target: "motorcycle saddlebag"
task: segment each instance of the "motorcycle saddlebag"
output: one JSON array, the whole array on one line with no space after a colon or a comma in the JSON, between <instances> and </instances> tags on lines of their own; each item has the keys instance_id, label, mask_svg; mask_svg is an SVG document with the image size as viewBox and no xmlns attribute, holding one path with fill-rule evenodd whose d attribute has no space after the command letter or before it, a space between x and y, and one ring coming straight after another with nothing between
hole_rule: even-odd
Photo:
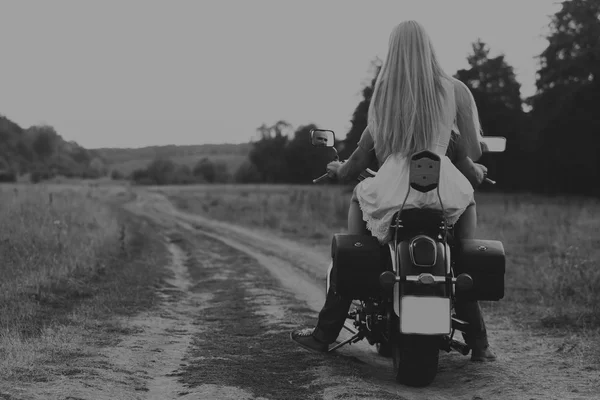
<instances>
[{"instance_id":1,"label":"motorcycle saddlebag","mask_svg":"<svg viewBox=\"0 0 600 400\"><path fill-rule=\"evenodd\" d=\"M370 297L378 297L381 293L382 289L379 282L379 276L385 269L382 262L382 251L386 249L379 244L378 240L374 236L364 235L335 234L332 241L332 253L333 267L331 273L331 284L336 293L344 297L355 299L366 299Z\"/></svg>"},{"instance_id":2,"label":"motorcycle saddlebag","mask_svg":"<svg viewBox=\"0 0 600 400\"><path fill-rule=\"evenodd\" d=\"M462 291L456 288L456 295L458 299L468 300L496 301L502 299L504 295L505 255L504 248L502 242L494 240L467 239L458 241L453 257L454 261L455 275L462 273L467 273L473 278L473 286L470 290Z\"/></svg>"}]
</instances>

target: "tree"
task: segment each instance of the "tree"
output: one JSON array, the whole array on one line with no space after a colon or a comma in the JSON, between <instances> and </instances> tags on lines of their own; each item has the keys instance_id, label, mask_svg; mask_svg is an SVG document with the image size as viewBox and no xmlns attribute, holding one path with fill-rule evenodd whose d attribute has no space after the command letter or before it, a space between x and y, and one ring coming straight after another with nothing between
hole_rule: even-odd
<instances>
[{"instance_id":1,"label":"tree","mask_svg":"<svg viewBox=\"0 0 600 400\"><path fill-rule=\"evenodd\" d=\"M189 184L197 182L197 179L192 172L191 168L186 165L177 165L173 174L171 184Z\"/></svg>"},{"instance_id":2,"label":"tree","mask_svg":"<svg viewBox=\"0 0 600 400\"><path fill-rule=\"evenodd\" d=\"M517 181L520 175L516 173L519 169L528 169L523 165L527 159L525 149L532 147L528 142L524 128L524 116L520 91L520 85L516 79L513 68L506 62L503 53L493 58L489 57L490 49L479 39L472 44L473 53L467 59L470 68L458 70L454 77L464 82L471 92L476 102L483 131L485 136L502 136L507 138L507 151L501 155L493 154L485 154L481 161L488 166L490 175L498 179L499 185L505 189L516 189L522 182Z\"/></svg>"},{"instance_id":3,"label":"tree","mask_svg":"<svg viewBox=\"0 0 600 400\"><path fill-rule=\"evenodd\" d=\"M34 160L34 155L33 151L23 139L22 139L17 142L17 148L16 146L17 153L21 158L23 160L26 162L30 162Z\"/></svg>"},{"instance_id":4,"label":"tree","mask_svg":"<svg viewBox=\"0 0 600 400\"><path fill-rule=\"evenodd\" d=\"M112 180L120 180L124 179L124 177L123 173L116 169L113 169L110 174Z\"/></svg>"},{"instance_id":5,"label":"tree","mask_svg":"<svg viewBox=\"0 0 600 400\"><path fill-rule=\"evenodd\" d=\"M166 159L162 159L160 158L153 161L148 167L146 171L146 175L149 180L154 184L159 185L163 185L171 183L175 172L177 167L173 161Z\"/></svg>"},{"instance_id":6,"label":"tree","mask_svg":"<svg viewBox=\"0 0 600 400\"><path fill-rule=\"evenodd\" d=\"M235 173L233 178L235 182L242 183L259 183L261 180L261 175L255 165L248 160L243 163L238 168Z\"/></svg>"},{"instance_id":7,"label":"tree","mask_svg":"<svg viewBox=\"0 0 600 400\"><path fill-rule=\"evenodd\" d=\"M594 82L600 79L600 2L596 0L571 0L562 2L562 9L554 15L550 24L552 32L547 38L549 44L539 57L541 68L537 71L538 78L536 84L539 92L543 92L557 86L577 86Z\"/></svg>"},{"instance_id":8,"label":"tree","mask_svg":"<svg viewBox=\"0 0 600 400\"><path fill-rule=\"evenodd\" d=\"M252 148L249 154L249 160L255 166L261 177L261 182L274 183L281 183L286 182L288 176L287 167L287 163L285 157L285 149L289 140L287 134L291 129L291 125L285 121L280 121L269 127L264 124L257 129L258 141L252 143Z\"/></svg>"},{"instance_id":9,"label":"tree","mask_svg":"<svg viewBox=\"0 0 600 400\"><path fill-rule=\"evenodd\" d=\"M197 162L193 169L193 175L200 178L205 181L209 183L214 183L216 176L216 170L214 165L209 159L205 157Z\"/></svg>"},{"instance_id":10,"label":"tree","mask_svg":"<svg viewBox=\"0 0 600 400\"><path fill-rule=\"evenodd\" d=\"M541 133L543 140L539 145L538 163L540 167L537 173L541 188L548 193L590 194L596 196L600 196L600 188L597 184L600 179L600 163L597 158L600 151L600 139L597 135L600 131L600 120L596 117L600 106L600 81L574 91L565 99L563 108L549 120L547 125Z\"/></svg>"},{"instance_id":11,"label":"tree","mask_svg":"<svg viewBox=\"0 0 600 400\"><path fill-rule=\"evenodd\" d=\"M467 85L474 95L485 101L481 106L501 106L506 109L518 111L522 111L522 101L520 93L520 85L517 81L513 69L505 60L503 54L493 58L489 57L489 49L484 42L479 39L472 45L473 53L467 59L470 69L467 70L463 69L458 71L454 76Z\"/></svg>"},{"instance_id":12,"label":"tree","mask_svg":"<svg viewBox=\"0 0 600 400\"><path fill-rule=\"evenodd\" d=\"M32 146L34 150L39 157L43 159L47 158L54 153L57 142L58 136L56 132L53 127L47 125L43 125L30 128L34 135Z\"/></svg>"},{"instance_id":13,"label":"tree","mask_svg":"<svg viewBox=\"0 0 600 400\"><path fill-rule=\"evenodd\" d=\"M0 182L15 182L16 180L16 174L14 170L12 169L10 165L4 157L0 157Z\"/></svg>"},{"instance_id":14,"label":"tree","mask_svg":"<svg viewBox=\"0 0 600 400\"><path fill-rule=\"evenodd\" d=\"M232 178L230 174L226 163L218 160L213 162L213 163L215 170L215 183L225 183L229 182Z\"/></svg>"},{"instance_id":15,"label":"tree","mask_svg":"<svg viewBox=\"0 0 600 400\"><path fill-rule=\"evenodd\" d=\"M351 127L342 144L340 151L340 157L343 159L347 159L357 147L357 144L364 130L368 124L368 111L376 80L381 68L381 61L378 59L372 61L371 66L374 71L374 76L370 82L370 84L364 87L362 91L363 98L354 110L351 122Z\"/></svg>"},{"instance_id":16,"label":"tree","mask_svg":"<svg viewBox=\"0 0 600 400\"><path fill-rule=\"evenodd\" d=\"M538 188L546 192L599 193L593 185L579 185L575 183L588 179L597 179L600 173L600 165L595 161L600 150L600 138L598 134L597 113L600 108L600 99L597 94L600 89L600 3L596 0L571 0L562 2L562 8L553 16L550 24L551 32L547 37L548 47L539 55L540 65L536 80L537 93L527 101L533 106L532 118L537 141L536 172L540 184Z\"/></svg>"},{"instance_id":17,"label":"tree","mask_svg":"<svg viewBox=\"0 0 600 400\"><path fill-rule=\"evenodd\" d=\"M291 183L311 183L314 178L326 172L325 168L328 163L334 160L335 156L335 151L331 148L320 148L312 145L310 139L310 131L318 127L313 124L309 124L298 128L294 134L294 138L289 142L285 149L285 157L287 164L287 169L289 177L287 181Z\"/></svg>"},{"instance_id":18,"label":"tree","mask_svg":"<svg viewBox=\"0 0 600 400\"><path fill-rule=\"evenodd\" d=\"M104 162L101 158L97 157L96 157L90 161L89 167L100 176L106 175L107 173L107 168Z\"/></svg>"}]
</instances>

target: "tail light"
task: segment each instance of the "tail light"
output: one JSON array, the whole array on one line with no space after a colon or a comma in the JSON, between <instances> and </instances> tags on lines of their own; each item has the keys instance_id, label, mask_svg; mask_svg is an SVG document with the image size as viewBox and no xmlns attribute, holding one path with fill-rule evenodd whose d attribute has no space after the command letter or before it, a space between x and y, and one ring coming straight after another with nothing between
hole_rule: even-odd
<instances>
[{"instance_id":1,"label":"tail light","mask_svg":"<svg viewBox=\"0 0 600 400\"><path fill-rule=\"evenodd\" d=\"M409 248L409 254L414 265L418 267L433 267L437 261L437 244L430 236L420 235L415 237L410 241Z\"/></svg>"}]
</instances>

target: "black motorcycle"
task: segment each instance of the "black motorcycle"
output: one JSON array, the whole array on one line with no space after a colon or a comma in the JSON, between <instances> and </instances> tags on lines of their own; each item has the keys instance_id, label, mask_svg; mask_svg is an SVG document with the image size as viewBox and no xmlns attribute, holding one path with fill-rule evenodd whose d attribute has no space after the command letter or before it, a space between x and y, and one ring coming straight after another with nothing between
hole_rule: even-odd
<instances>
[{"instance_id":1,"label":"black motorcycle","mask_svg":"<svg viewBox=\"0 0 600 400\"><path fill-rule=\"evenodd\" d=\"M392 357L395 378L400 383L412 386L426 386L433 381L437 373L440 350L453 351L468 355L471 348L456 338L456 331L468 331L468 323L455 317L454 305L456 300L498 301L504 297L505 252L501 241L476 239L460 240L454 238L454 227L446 222L443 209L404 209L404 204L393 218L391 227L394 239L382 246L375 237L368 235L334 234L331 251L332 261L327 274L327 291L333 286L338 294L354 300L355 307L347 316L353 323L355 329L347 328L353 335L348 339L332 347L329 351L366 339L370 344L376 346L380 355ZM435 189L442 204L438 186L441 161L439 156L429 151L421 151L411 157L408 195L413 189L425 194ZM312 130L311 144L321 147L333 147L336 139L332 130ZM483 137L483 150L490 152L503 152L506 140L502 137ZM373 176L377 173L368 169L361 174L360 180ZM312 181L316 183L327 178L326 174Z\"/></svg>"}]
</instances>

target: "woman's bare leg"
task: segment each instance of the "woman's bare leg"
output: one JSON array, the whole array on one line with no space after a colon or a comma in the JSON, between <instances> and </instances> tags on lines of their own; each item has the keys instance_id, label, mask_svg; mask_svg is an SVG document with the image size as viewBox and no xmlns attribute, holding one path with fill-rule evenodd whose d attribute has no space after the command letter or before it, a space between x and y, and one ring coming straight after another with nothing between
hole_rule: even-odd
<instances>
[{"instance_id":1,"label":"woman's bare leg","mask_svg":"<svg viewBox=\"0 0 600 400\"><path fill-rule=\"evenodd\" d=\"M362 211L357 201L351 201L348 214L348 228L349 234L361 234L359 235L367 234L366 222L363 220Z\"/></svg>"}]
</instances>

